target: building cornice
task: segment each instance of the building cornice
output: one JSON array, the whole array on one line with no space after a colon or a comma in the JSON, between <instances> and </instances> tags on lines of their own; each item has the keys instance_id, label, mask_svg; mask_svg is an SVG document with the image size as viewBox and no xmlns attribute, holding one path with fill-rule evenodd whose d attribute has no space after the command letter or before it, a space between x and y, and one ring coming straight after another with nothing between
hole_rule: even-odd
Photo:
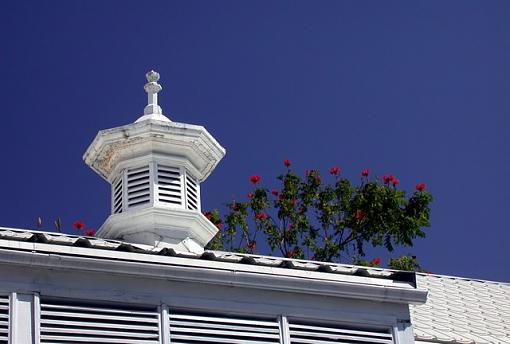
<instances>
[{"instance_id":1,"label":"building cornice","mask_svg":"<svg viewBox=\"0 0 510 344\"><path fill-rule=\"evenodd\" d=\"M0 240L0 264L27 266L34 268L90 273L103 273L187 282L223 285L235 287L261 289L291 293L299 293L383 302L411 304L420 304L426 301L427 291L414 287L413 283L385 279L282 268L177 257L161 256L139 253L112 251L91 248L6 240Z\"/></svg>"}]
</instances>

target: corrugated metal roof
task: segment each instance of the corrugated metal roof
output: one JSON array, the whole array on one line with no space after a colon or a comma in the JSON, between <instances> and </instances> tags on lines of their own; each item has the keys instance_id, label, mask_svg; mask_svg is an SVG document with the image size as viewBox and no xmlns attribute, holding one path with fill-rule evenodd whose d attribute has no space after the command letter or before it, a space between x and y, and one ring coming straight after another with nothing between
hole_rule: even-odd
<instances>
[{"instance_id":1,"label":"corrugated metal roof","mask_svg":"<svg viewBox=\"0 0 510 344\"><path fill-rule=\"evenodd\" d=\"M0 227L0 239L12 241L18 241L40 243L67 246L83 247L101 250L109 250L131 252L135 253L177 257L233 263L311 271L385 279L396 281L409 282L415 285L414 273L377 268L364 267L342 264L275 257L258 255L216 251L206 251L202 254L198 254L166 248L156 248L151 246L128 243L120 241L103 239L92 237L86 237L59 233L17 229Z\"/></svg>"},{"instance_id":2,"label":"corrugated metal roof","mask_svg":"<svg viewBox=\"0 0 510 344\"><path fill-rule=\"evenodd\" d=\"M479 344L510 343L510 284L427 274L417 274L417 286L429 290L426 304L420 305L411 305L410 308L416 341L438 343L454 343L459 344L474 343Z\"/></svg>"}]
</instances>

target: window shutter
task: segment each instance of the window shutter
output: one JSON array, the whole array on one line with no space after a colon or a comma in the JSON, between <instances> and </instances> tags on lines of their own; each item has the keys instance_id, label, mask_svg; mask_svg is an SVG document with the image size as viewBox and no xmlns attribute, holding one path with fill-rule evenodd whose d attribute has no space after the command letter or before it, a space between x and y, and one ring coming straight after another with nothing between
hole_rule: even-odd
<instances>
[{"instance_id":1,"label":"window shutter","mask_svg":"<svg viewBox=\"0 0 510 344\"><path fill-rule=\"evenodd\" d=\"M158 201L171 205L178 206L182 206L182 191L181 174L180 169L164 166L157 164L158 194Z\"/></svg>"},{"instance_id":2,"label":"window shutter","mask_svg":"<svg viewBox=\"0 0 510 344\"><path fill-rule=\"evenodd\" d=\"M340 343L358 344L393 343L392 335L389 329L380 331L356 329L351 328L331 325L332 326L323 326L289 322L289 330L291 343L323 344Z\"/></svg>"},{"instance_id":3,"label":"window shutter","mask_svg":"<svg viewBox=\"0 0 510 344\"><path fill-rule=\"evenodd\" d=\"M159 314L156 309L150 309L127 306L82 303L77 301L41 300L40 343L86 343L149 344L159 344Z\"/></svg>"},{"instance_id":4,"label":"window shutter","mask_svg":"<svg viewBox=\"0 0 510 344\"><path fill-rule=\"evenodd\" d=\"M10 311L9 302L9 296L5 295L0 295L0 343L4 343L6 344L8 343L9 331L9 309Z\"/></svg>"},{"instance_id":5,"label":"window shutter","mask_svg":"<svg viewBox=\"0 0 510 344\"><path fill-rule=\"evenodd\" d=\"M169 316L170 320L170 338L172 344L191 344L198 343L209 344L218 343L241 344L256 344L279 343L280 339L278 322L275 320L260 320L226 316L185 313L177 313L171 312Z\"/></svg>"},{"instance_id":6,"label":"window shutter","mask_svg":"<svg viewBox=\"0 0 510 344\"><path fill-rule=\"evenodd\" d=\"M113 212L114 214L122 212L123 202L122 182L122 178L120 178L114 183L113 190Z\"/></svg>"},{"instance_id":7,"label":"window shutter","mask_svg":"<svg viewBox=\"0 0 510 344\"><path fill-rule=\"evenodd\" d=\"M198 186L196 181L191 177L187 174L186 175L186 186L187 204L187 208L190 210L198 210L199 206L199 201Z\"/></svg>"},{"instance_id":8,"label":"window shutter","mask_svg":"<svg viewBox=\"0 0 510 344\"><path fill-rule=\"evenodd\" d=\"M127 170L127 206L132 207L145 204L150 202L150 175L149 166L144 166L138 168Z\"/></svg>"}]
</instances>

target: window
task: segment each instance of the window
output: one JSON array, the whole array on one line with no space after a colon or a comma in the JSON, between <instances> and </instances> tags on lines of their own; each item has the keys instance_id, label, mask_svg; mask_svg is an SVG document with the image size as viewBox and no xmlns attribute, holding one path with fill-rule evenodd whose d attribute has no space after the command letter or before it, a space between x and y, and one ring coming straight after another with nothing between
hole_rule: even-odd
<instances>
[{"instance_id":1,"label":"window","mask_svg":"<svg viewBox=\"0 0 510 344\"><path fill-rule=\"evenodd\" d=\"M76 343L91 342L96 343L139 344L143 343L152 344L159 344L159 331L160 317L156 308L144 308L133 306L88 303L71 300L62 300L42 299L40 305L40 343Z\"/></svg>"},{"instance_id":2,"label":"window","mask_svg":"<svg viewBox=\"0 0 510 344\"><path fill-rule=\"evenodd\" d=\"M239 344L250 343L255 344L280 343L279 325L276 319L267 319L247 318L234 316L211 314L200 314L184 312L177 312L170 310L170 338L172 344L177 343L183 344L202 343L206 344L221 343Z\"/></svg>"},{"instance_id":3,"label":"window","mask_svg":"<svg viewBox=\"0 0 510 344\"><path fill-rule=\"evenodd\" d=\"M3 344L7 344L8 343L9 331L9 296L5 295L0 295L0 343Z\"/></svg>"},{"instance_id":4,"label":"window","mask_svg":"<svg viewBox=\"0 0 510 344\"><path fill-rule=\"evenodd\" d=\"M314 343L318 344L335 343L366 344L385 343L389 344L393 343L392 335L389 329L387 330L363 330L362 328L334 325L314 324L289 320L289 325L290 343L305 343L309 344Z\"/></svg>"}]
</instances>

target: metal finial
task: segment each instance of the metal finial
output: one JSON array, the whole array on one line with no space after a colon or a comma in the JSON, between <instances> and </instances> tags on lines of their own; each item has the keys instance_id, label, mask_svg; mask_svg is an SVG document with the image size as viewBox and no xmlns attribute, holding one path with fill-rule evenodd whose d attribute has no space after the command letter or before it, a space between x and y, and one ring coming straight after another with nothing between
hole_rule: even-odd
<instances>
[{"instance_id":1,"label":"metal finial","mask_svg":"<svg viewBox=\"0 0 510 344\"><path fill-rule=\"evenodd\" d=\"M150 71L146 73L146 78L148 82L155 82L159 81L160 78L160 74L157 72L153 70Z\"/></svg>"},{"instance_id":2,"label":"metal finial","mask_svg":"<svg viewBox=\"0 0 510 344\"><path fill-rule=\"evenodd\" d=\"M162 115L162 110L158 103L157 94L162 90L162 86L158 83L160 76L158 72L152 70L146 73L146 78L148 82L145 84L144 88L148 95L148 105L145 107L144 112L145 115L155 114Z\"/></svg>"}]
</instances>

